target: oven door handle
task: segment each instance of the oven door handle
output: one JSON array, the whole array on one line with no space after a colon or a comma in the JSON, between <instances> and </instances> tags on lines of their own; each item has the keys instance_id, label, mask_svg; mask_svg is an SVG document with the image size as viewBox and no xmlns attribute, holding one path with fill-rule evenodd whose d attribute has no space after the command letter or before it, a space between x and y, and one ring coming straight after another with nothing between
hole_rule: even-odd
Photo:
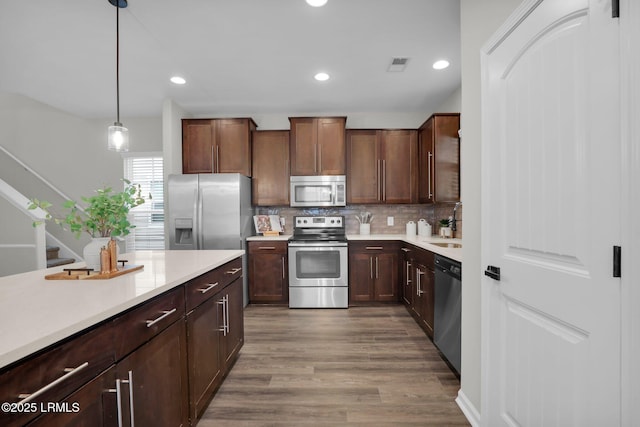
<instances>
[{"instance_id":1,"label":"oven door handle","mask_svg":"<svg viewBox=\"0 0 640 427\"><path fill-rule=\"evenodd\" d=\"M289 242L288 245L290 247L300 248L319 247L330 249L330 248L343 247L347 247L349 243L345 242L337 242L325 243L293 242Z\"/></svg>"}]
</instances>

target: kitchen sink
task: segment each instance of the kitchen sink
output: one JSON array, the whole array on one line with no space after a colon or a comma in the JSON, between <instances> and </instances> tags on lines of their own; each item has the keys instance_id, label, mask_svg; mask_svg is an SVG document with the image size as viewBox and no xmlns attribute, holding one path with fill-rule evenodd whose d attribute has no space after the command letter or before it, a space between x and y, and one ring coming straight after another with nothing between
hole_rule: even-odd
<instances>
[{"instance_id":1,"label":"kitchen sink","mask_svg":"<svg viewBox=\"0 0 640 427\"><path fill-rule=\"evenodd\" d=\"M439 242L437 243L430 243L433 245L441 247L452 248L462 248L462 244L458 243L449 243Z\"/></svg>"}]
</instances>

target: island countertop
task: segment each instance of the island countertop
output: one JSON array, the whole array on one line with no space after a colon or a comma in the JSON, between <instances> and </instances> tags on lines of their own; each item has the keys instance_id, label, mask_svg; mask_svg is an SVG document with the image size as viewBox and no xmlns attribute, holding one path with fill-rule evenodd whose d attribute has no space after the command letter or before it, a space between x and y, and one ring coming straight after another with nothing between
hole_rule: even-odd
<instances>
[{"instance_id":1,"label":"island countertop","mask_svg":"<svg viewBox=\"0 0 640 427\"><path fill-rule=\"evenodd\" d=\"M106 280L45 280L44 275L60 272L65 268L83 267L85 263L79 263L24 273L0 278L0 369L20 359L148 300L243 255L244 250L153 250L121 254L120 258L127 258L129 265L144 265L143 269Z\"/></svg>"}]
</instances>

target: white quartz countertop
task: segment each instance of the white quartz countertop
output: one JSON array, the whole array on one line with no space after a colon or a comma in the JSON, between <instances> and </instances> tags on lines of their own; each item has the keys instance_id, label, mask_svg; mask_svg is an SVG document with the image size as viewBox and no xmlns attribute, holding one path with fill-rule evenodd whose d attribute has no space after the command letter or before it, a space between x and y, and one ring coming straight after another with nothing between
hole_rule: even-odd
<instances>
[{"instance_id":1,"label":"white quartz countertop","mask_svg":"<svg viewBox=\"0 0 640 427\"><path fill-rule=\"evenodd\" d=\"M347 234L348 241L381 240L400 241L411 244L462 263L462 249L458 247L451 247L455 244L463 245L462 239L446 238L442 238L435 236L408 236L405 234L371 234L367 235L353 234ZM287 241L292 235L280 235L278 236L254 236L246 238L249 241ZM438 244L446 244L446 247L436 245Z\"/></svg>"},{"instance_id":2,"label":"white quartz countertop","mask_svg":"<svg viewBox=\"0 0 640 427\"><path fill-rule=\"evenodd\" d=\"M130 265L143 265L144 269L107 280L45 280L44 275L60 272L65 268L83 267L85 263L79 263L24 273L0 278L0 368L83 330L167 291L244 254L243 250L203 250L191 251L153 250L122 254L121 258L128 259Z\"/></svg>"}]
</instances>

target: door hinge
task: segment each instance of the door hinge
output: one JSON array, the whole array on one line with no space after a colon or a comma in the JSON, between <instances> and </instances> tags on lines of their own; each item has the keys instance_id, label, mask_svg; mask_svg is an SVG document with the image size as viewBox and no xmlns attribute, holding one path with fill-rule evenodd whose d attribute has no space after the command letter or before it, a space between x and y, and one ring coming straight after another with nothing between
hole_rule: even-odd
<instances>
[{"instance_id":1,"label":"door hinge","mask_svg":"<svg viewBox=\"0 0 640 427\"><path fill-rule=\"evenodd\" d=\"M619 4L619 0L612 0L612 18L619 18L619 9L620 5Z\"/></svg>"},{"instance_id":2,"label":"door hinge","mask_svg":"<svg viewBox=\"0 0 640 427\"><path fill-rule=\"evenodd\" d=\"M617 278L621 277L621 247L619 246L613 246L613 278Z\"/></svg>"}]
</instances>

